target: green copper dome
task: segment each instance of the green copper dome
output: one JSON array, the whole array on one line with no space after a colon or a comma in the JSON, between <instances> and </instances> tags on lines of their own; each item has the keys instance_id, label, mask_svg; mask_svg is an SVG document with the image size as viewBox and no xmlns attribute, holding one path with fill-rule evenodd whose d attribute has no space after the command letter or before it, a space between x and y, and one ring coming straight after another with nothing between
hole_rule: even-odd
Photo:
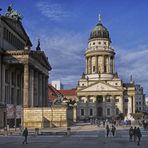
<instances>
[{"instance_id":1,"label":"green copper dome","mask_svg":"<svg viewBox=\"0 0 148 148\"><path fill-rule=\"evenodd\" d=\"M108 39L110 42L110 38L109 33L106 27L105 28L101 22L101 18L99 18L99 22L94 28L90 34L90 39L89 37L90 41L92 39L98 38L103 39Z\"/></svg>"}]
</instances>

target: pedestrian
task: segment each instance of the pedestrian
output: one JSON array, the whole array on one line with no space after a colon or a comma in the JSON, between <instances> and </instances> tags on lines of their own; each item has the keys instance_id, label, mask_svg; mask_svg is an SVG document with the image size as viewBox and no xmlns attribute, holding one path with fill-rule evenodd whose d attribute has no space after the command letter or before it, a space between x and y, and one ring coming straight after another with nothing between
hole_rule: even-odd
<instances>
[{"instance_id":1,"label":"pedestrian","mask_svg":"<svg viewBox=\"0 0 148 148\"><path fill-rule=\"evenodd\" d=\"M110 130L108 124L107 124L106 128L106 132L107 136L108 137Z\"/></svg>"},{"instance_id":2,"label":"pedestrian","mask_svg":"<svg viewBox=\"0 0 148 148\"><path fill-rule=\"evenodd\" d=\"M113 137L115 134L116 129L114 125L112 125L112 128L111 130Z\"/></svg>"},{"instance_id":3,"label":"pedestrian","mask_svg":"<svg viewBox=\"0 0 148 148\"><path fill-rule=\"evenodd\" d=\"M136 131L137 135L138 141L137 145L140 145L140 141L142 136L139 126Z\"/></svg>"},{"instance_id":4,"label":"pedestrian","mask_svg":"<svg viewBox=\"0 0 148 148\"><path fill-rule=\"evenodd\" d=\"M136 142L137 138L137 129L138 128L134 127L133 134L134 138L134 142Z\"/></svg>"},{"instance_id":5,"label":"pedestrian","mask_svg":"<svg viewBox=\"0 0 148 148\"><path fill-rule=\"evenodd\" d=\"M21 143L25 144L23 143L29 144L27 142L28 130L26 127L23 132L23 136L25 137L24 141Z\"/></svg>"},{"instance_id":6,"label":"pedestrian","mask_svg":"<svg viewBox=\"0 0 148 148\"><path fill-rule=\"evenodd\" d=\"M133 128L132 126L129 130L129 138L130 136L129 141L133 142L132 141L133 133Z\"/></svg>"}]
</instances>

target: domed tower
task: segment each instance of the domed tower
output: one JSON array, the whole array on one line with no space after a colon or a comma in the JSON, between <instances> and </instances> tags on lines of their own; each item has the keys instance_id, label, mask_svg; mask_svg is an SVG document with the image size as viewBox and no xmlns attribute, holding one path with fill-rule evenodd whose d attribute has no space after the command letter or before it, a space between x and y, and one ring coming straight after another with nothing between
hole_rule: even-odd
<instances>
[{"instance_id":1,"label":"domed tower","mask_svg":"<svg viewBox=\"0 0 148 148\"><path fill-rule=\"evenodd\" d=\"M88 42L88 46L85 53L86 63L86 70L85 74L88 79L97 80L112 80L113 77L115 73L114 64L114 57L115 53L113 48L111 48L111 41L110 37L109 32L106 27L102 24L101 20L101 16L99 14L99 19L98 23L93 29L90 34L90 36Z\"/></svg>"}]
</instances>

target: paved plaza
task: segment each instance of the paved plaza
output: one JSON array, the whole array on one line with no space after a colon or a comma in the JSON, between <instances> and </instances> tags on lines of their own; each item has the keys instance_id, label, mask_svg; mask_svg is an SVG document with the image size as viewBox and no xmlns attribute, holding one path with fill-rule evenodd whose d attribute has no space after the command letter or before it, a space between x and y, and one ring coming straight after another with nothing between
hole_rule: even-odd
<instances>
[{"instance_id":1,"label":"paved plaza","mask_svg":"<svg viewBox=\"0 0 148 148\"><path fill-rule=\"evenodd\" d=\"M32 147L39 148L88 148L108 148L112 147L117 148L134 148L138 147L147 148L148 142L148 132L143 130L141 127L142 134L142 138L140 146L137 146L137 143L133 142L129 142L128 131L129 127L117 127L117 132L114 138L110 133L108 139L105 135L105 130L94 125L85 124L81 124L71 128L71 134L69 135L61 135L63 134L55 135L44 135L40 136L30 135L28 138L28 144L21 144L24 139L24 137L18 135L0 136L0 148L34 148ZM60 133L64 132L67 129L59 129ZM55 130L51 130L52 132Z\"/></svg>"}]
</instances>

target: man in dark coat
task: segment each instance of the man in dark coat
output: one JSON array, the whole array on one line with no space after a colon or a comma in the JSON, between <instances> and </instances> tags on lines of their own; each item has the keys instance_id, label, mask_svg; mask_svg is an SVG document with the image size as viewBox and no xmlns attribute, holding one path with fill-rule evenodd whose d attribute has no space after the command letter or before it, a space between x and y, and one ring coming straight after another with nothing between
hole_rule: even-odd
<instances>
[{"instance_id":1,"label":"man in dark coat","mask_svg":"<svg viewBox=\"0 0 148 148\"><path fill-rule=\"evenodd\" d=\"M107 138L108 137L110 130L108 124L106 127Z\"/></svg>"},{"instance_id":2,"label":"man in dark coat","mask_svg":"<svg viewBox=\"0 0 148 148\"><path fill-rule=\"evenodd\" d=\"M28 130L26 127L23 132L23 135L25 138L23 142L24 145L24 143L29 144L27 142Z\"/></svg>"},{"instance_id":3,"label":"man in dark coat","mask_svg":"<svg viewBox=\"0 0 148 148\"><path fill-rule=\"evenodd\" d=\"M134 142L136 142L137 138L137 128L135 126L133 132L134 138Z\"/></svg>"},{"instance_id":4,"label":"man in dark coat","mask_svg":"<svg viewBox=\"0 0 148 148\"><path fill-rule=\"evenodd\" d=\"M112 128L111 130L113 137L115 134L116 129L114 125L112 125Z\"/></svg>"},{"instance_id":5,"label":"man in dark coat","mask_svg":"<svg viewBox=\"0 0 148 148\"><path fill-rule=\"evenodd\" d=\"M140 141L142 136L139 126L136 131L137 135L138 141L137 145L140 145Z\"/></svg>"},{"instance_id":6,"label":"man in dark coat","mask_svg":"<svg viewBox=\"0 0 148 148\"><path fill-rule=\"evenodd\" d=\"M133 133L133 128L132 126L129 130L129 135L130 139L128 140L132 141Z\"/></svg>"}]
</instances>

